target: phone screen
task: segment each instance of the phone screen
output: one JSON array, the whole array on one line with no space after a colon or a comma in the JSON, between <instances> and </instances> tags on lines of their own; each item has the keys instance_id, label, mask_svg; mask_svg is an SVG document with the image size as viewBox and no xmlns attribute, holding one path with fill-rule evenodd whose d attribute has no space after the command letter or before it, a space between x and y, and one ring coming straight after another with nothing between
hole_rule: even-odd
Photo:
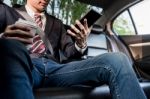
<instances>
[{"instance_id":1,"label":"phone screen","mask_svg":"<svg viewBox=\"0 0 150 99\"><path fill-rule=\"evenodd\" d=\"M87 14L83 16L80 20L81 23L84 24L84 19L86 18L87 19L88 27L91 27L102 15L96 11L92 9L87 13Z\"/></svg>"},{"instance_id":2,"label":"phone screen","mask_svg":"<svg viewBox=\"0 0 150 99\"><path fill-rule=\"evenodd\" d=\"M93 9L92 9L87 13L79 20L81 23L82 24L84 24L84 19L87 19L88 27L91 27L102 15ZM75 27L76 27L80 30L78 26L79 25L75 25ZM71 30L73 31L72 28Z\"/></svg>"}]
</instances>

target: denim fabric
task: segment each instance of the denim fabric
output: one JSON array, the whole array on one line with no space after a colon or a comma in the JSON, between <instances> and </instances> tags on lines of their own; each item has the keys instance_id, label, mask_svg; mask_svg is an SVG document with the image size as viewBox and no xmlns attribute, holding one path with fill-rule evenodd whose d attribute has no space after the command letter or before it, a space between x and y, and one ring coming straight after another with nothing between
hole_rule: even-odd
<instances>
[{"instance_id":1,"label":"denim fabric","mask_svg":"<svg viewBox=\"0 0 150 99\"><path fill-rule=\"evenodd\" d=\"M105 83L109 85L111 93L112 93L113 99L146 99L146 98L143 92L138 83L138 81L135 74L129 61L125 55L121 53L107 53L93 58L81 61L72 62L65 64L59 64L52 61L48 59L43 58L41 59L34 59L32 60L38 73L44 78L42 81L43 86L42 87L56 87L54 86L61 87L69 87L77 85L87 85L95 87ZM41 87L41 82L40 83L38 78L34 78L34 82ZM35 76L35 73L32 75ZM38 84L36 83L39 82Z\"/></svg>"},{"instance_id":2,"label":"denim fabric","mask_svg":"<svg viewBox=\"0 0 150 99\"><path fill-rule=\"evenodd\" d=\"M33 99L34 97L32 93L32 89L33 83L31 71L33 70L32 63L29 56L27 51L25 50L26 48L22 44L17 41L13 40L10 40L0 39L0 99Z\"/></svg>"},{"instance_id":3,"label":"denim fabric","mask_svg":"<svg viewBox=\"0 0 150 99\"><path fill-rule=\"evenodd\" d=\"M80 61L76 61L65 64L59 64L51 60L44 58L35 58L31 60L26 50L23 49L25 49L21 44L16 41L0 40L0 49L8 49L12 51L3 50L0 52L0 56L4 56L0 58L0 71L0 95L1 99L34 99L33 93L32 91L32 87L36 88L43 87L71 87L77 85L88 85L94 87L99 86L104 83L109 85L111 93L113 97L113 99L146 99L146 98L143 91L140 87L137 79L135 74L129 61L125 55L121 53L109 53L97 56L93 58L85 60Z\"/></svg>"}]
</instances>

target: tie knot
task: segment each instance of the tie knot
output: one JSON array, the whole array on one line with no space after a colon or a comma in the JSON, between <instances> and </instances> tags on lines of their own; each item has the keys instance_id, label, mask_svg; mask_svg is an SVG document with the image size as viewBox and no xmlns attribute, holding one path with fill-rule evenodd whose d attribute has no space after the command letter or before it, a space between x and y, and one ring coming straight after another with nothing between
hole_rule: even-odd
<instances>
[{"instance_id":1,"label":"tie knot","mask_svg":"<svg viewBox=\"0 0 150 99\"><path fill-rule=\"evenodd\" d=\"M36 13L37 14L34 14L35 19L40 18L41 18L41 15Z\"/></svg>"}]
</instances>

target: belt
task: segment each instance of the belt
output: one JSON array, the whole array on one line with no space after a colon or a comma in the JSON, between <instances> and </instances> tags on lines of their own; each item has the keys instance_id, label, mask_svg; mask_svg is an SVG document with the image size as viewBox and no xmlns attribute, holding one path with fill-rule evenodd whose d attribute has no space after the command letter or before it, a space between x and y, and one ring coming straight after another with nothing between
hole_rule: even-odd
<instances>
[{"instance_id":1,"label":"belt","mask_svg":"<svg viewBox=\"0 0 150 99\"><path fill-rule=\"evenodd\" d=\"M57 62L58 62L54 57L54 56L46 54L34 53L30 54L30 57L33 58L39 58L43 57L49 59L51 59Z\"/></svg>"},{"instance_id":2,"label":"belt","mask_svg":"<svg viewBox=\"0 0 150 99\"><path fill-rule=\"evenodd\" d=\"M33 58L37 58L44 57L46 55L37 53L33 53L29 55L31 56L29 57Z\"/></svg>"}]
</instances>

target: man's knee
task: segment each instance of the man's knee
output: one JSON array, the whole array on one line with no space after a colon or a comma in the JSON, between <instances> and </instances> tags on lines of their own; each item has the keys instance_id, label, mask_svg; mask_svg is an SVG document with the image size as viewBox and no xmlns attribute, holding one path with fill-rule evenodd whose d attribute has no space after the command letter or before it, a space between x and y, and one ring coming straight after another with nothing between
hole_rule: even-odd
<instances>
[{"instance_id":1,"label":"man's knee","mask_svg":"<svg viewBox=\"0 0 150 99\"><path fill-rule=\"evenodd\" d=\"M4 63L5 61L5 64L8 60L9 58L9 62L11 60L15 61L19 61L26 62L29 60L30 60L30 56L29 56L28 52L23 44L15 40L5 39L0 39L0 59L1 63L0 64Z\"/></svg>"},{"instance_id":2,"label":"man's knee","mask_svg":"<svg viewBox=\"0 0 150 99\"><path fill-rule=\"evenodd\" d=\"M23 68L27 69L28 68L32 68L31 63L32 65L28 52L23 44L15 40L5 39L0 39L0 69L3 70L9 70L13 68L16 68L17 66L17 69ZM6 73L8 72L3 72Z\"/></svg>"},{"instance_id":3,"label":"man's knee","mask_svg":"<svg viewBox=\"0 0 150 99\"><path fill-rule=\"evenodd\" d=\"M125 54L118 52L116 53L108 53L101 56L101 55L96 58L99 58L99 61L101 61L101 63L105 64L107 67L108 68L114 71L116 73L125 71L123 72L126 73L131 72L132 68L132 66L128 58Z\"/></svg>"},{"instance_id":4,"label":"man's knee","mask_svg":"<svg viewBox=\"0 0 150 99\"><path fill-rule=\"evenodd\" d=\"M3 53L8 53L9 51L9 53L21 51L24 52L26 52L26 49L24 45L18 41L14 40L6 39L0 39L0 51L1 49L0 53L5 54Z\"/></svg>"},{"instance_id":5,"label":"man's knee","mask_svg":"<svg viewBox=\"0 0 150 99\"><path fill-rule=\"evenodd\" d=\"M96 58L101 61L105 63L112 64L116 64L124 62L129 62L128 57L124 54L120 52L115 52L117 53L108 53L101 55L97 56Z\"/></svg>"}]
</instances>

